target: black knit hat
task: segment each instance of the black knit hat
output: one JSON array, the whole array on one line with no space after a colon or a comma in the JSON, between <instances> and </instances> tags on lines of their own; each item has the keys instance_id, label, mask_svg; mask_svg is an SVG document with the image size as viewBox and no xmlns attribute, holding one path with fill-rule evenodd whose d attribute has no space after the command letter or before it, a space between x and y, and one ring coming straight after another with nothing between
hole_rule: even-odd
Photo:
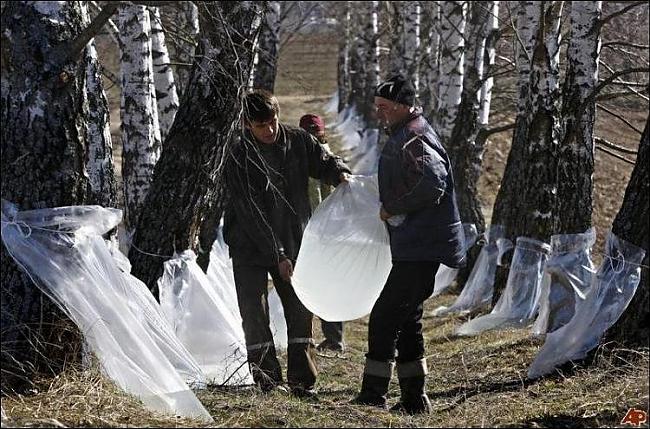
<instances>
[{"instance_id":1,"label":"black knit hat","mask_svg":"<svg viewBox=\"0 0 650 429\"><path fill-rule=\"evenodd\" d=\"M400 75L395 75L378 85L375 91L375 96L381 97L392 101L398 103L410 106L414 106L416 101L415 89L411 81Z\"/></svg>"}]
</instances>

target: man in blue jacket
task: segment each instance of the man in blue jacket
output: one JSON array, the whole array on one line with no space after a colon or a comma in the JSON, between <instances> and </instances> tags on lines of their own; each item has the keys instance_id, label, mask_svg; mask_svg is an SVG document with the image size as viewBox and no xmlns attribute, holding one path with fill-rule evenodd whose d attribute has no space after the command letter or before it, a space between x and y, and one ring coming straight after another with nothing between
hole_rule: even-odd
<instances>
[{"instance_id":1,"label":"man in blue jacket","mask_svg":"<svg viewBox=\"0 0 650 429\"><path fill-rule=\"evenodd\" d=\"M424 301L432 294L436 273L441 263L451 267L458 267L465 262L462 247L463 233L455 196L453 175L449 159L435 132L415 105L415 91L413 85L402 76L394 76L378 86L375 92L375 104L378 119L390 136L381 153L378 176L381 205L380 218L388 223L393 266L386 283L372 310L369 323L368 346L361 390L354 403L386 408L386 397L395 359L401 392L401 401L390 410L409 414L430 413L431 406L425 391L425 377L427 373L421 322Z\"/></svg>"}]
</instances>

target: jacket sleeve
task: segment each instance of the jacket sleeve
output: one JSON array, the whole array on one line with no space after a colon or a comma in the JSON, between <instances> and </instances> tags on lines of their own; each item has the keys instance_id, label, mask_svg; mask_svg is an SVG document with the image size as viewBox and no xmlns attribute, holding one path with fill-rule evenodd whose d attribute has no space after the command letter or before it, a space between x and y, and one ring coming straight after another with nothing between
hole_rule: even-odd
<instances>
[{"instance_id":1,"label":"jacket sleeve","mask_svg":"<svg viewBox=\"0 0 650 429\"><path fill-rule=\"evenodd\" d=\"M225 175L226 183L231 196L230 207L236 217L236 221L240 227L255 244L260 252L271 260L278 262L285 258L283 245L273 231L271 214L266 206L262 184L257 184L246 169L251 168L257 168L254 164L243 159L231 156Z\"/></svg>"},{"instance_id":2,"label":"jacket sleeve","mask_svg":"<svg viewBox=\"0 0 650 429\"><path fill-rule=\"evenodd\" d=\"M305 142L308 162L309 176L320 180L324 183L335 186L339 184L340 180L340 174L344 172L351 173L351 171L341 159L341 158L333 154L320 144L315 137L306 133Z\"/></svg>"},{"instance_id":3,"label":"jacket sleeve","mask_svg":"<svg viewBox=\"0 0 650 429\"><path fill-rule=\"evenodd\" d=\"M402 176L391 188L383 202L384 209L391 214L395 215L408 213L439 204L441 198L447 192L449 168L446 161L435 149L423 142L421 137L415 136L408 141L402 149L400 156Z\"/></svg>"}]
</instances>

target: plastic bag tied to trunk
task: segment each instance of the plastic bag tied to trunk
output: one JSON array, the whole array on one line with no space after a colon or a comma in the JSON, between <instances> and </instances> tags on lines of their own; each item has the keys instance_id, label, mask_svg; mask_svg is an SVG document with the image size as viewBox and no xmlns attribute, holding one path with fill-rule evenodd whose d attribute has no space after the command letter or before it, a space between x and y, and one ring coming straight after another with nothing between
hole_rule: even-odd
<instances>
[{"instance_id":1,"label":"plastic bag tied to trunk","mask_svg":"<svg viewBox=\"0 0 650 429\"><path fill-rule=\"evenodd\" d=\"M641 279L641 263L645 255L645 250L621 239L611 232L606 239L606 255L597 272L592 278L592 286L588 289L586 299L578 301L574 315L568 323L554 331L547 334L545 342L528 370L528 378L534 379L551 372L558 366L570 361L575 361L585 358L588 352L598 345L603 335L621 316L634 296Z\"/></svg>"},{"instance_id":2,"label":"plastic bag tied to trunk","mask_svg":"<svg viewBox=\"0 0 650 429\"><path fill-rule=\"evenodd\" d=\"M465 313L482 308L489 307L492 302L492 298L494 290L494 283L499 257L504 253L512 248L512 243L508 240L504 238L505 230L503 226L499 225L491 225L488 229L485 236L485 244L481 250L475 264L461 293L453 304L449 307L441 306L434 310L433 315L438 316L455 313Z\"/></svg>"},{"instance_id":3,"label":"plastic bag tied to trunk","mask_svg":"<svg viewBox=\"0 0 650 429\"><path fill-rule=\"evenodd\" d=\"M591 259L591 249L596 239L595 229L591 228L584 233L576 234L552 235L551 240L552 253L546 264L545 273L540 296L540 308L538 317L533 326L533 334L542 335L554 331L567 323L573 316L577 305L586 298L590 287L595 268Z\"/></svg>"},{"instance_id":4,"label":"plastic bag tied to trunk","mask_svg":"<svg viewBox=\"0 0 650 429\"><path fill-rule=\"evenodd\" d=\"M124 277L101 235L116 227L121 219L121 211L94 206L76 206L18 212L14 206L3 200L2 205L2 239L9 253L40 289L53 299L78 327L88 347L96 356L104 373L125 391L138 397L147 408L164 413L185 416L212 423L212 419L158 343L158 334L166 328L160 325L156 334L148 316L136 315L134 309L146 311L137 307L118 285L123 285ZM173 333L160 334L172 338ZM179 358L185 352L178 352Z\"/></svg>"},{"instance_id":5,"label":"plastic bag tied to trunk","mask_svg":"<svg viewBox=\"0 0 650 429\"><path fill-rule=\"evenodd\" d=\"M319 205L306 228L292 281L297 296L308 309L322 319L328 321L343 321L356 319L365 316L370 312L384 285L392 266L388 232L386 226L379 217L380 202L376 177L353 176L349 182L339 185L332 194Z\"/></svg>"},{"instance_id":6,"label":"plastic bag tied to trunk","mask_svg":"<svg viewBox=\"0 0 650 429\"><path fill-rule=\"evenodd\" d=\"M445 292L451 286L459 271L459 269L449 267L443 264L441 264L437 272L435 277L434 290L431 297L437 296ZM478 237L478 233L475 224L462 224L465 240L463 244L463 252L466 254L471 247L475 244Z\"/></svg>"},{"instance_id":7,"label":"plastic bag tied to trunk","mask_svg":"<svg viewBox=\"0 0 650 429\"><path fill-rule=\"evenodd\" d=\"M196 256L193 251L187 250L165 262L163 275L158 282L161 304L163 312L174 329L176 334L195 358L211 384L222 385L241 385L252 384L252 379L247 362L247 356L241 319L235 317L217 291L219 285L211 283L196 261Z\"/></svg>"},{"instance_id":8,"label":"plastic bag tied to trunk","mask_svg":"<svg viewBox=\"0 0 650 429\"><path fill-rule=\"evenodd\" d=\"M537 310L544 267L551 249L549 244L531 238L520 237L517 239L506 287L491 313L471 320L460 326L456 333L460 335L475 335L483 331L496 329L519 328L530 324Z\"/></svg>"}]
</instances>

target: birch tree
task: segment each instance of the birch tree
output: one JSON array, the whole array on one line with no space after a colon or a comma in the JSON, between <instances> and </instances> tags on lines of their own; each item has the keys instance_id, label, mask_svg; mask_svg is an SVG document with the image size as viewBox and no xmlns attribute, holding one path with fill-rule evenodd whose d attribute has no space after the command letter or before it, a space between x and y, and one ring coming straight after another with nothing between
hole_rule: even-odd
<instances>
[{"instance_id":1,"label":"birch tree","mask_svg":"<svg viewBox=\"0 0 650 429\"><path fill-rule=\"evenodd\" d=\"M431 120L436 124L442 143L446 145L451 135L461 99L463 81L464 43L464 33L466 22L467 3L458 1L445 1L440 3L440 64L439 68L437 109L429 115Z\"/></svg>"},{"instance_id":2,"label":"birch tree","mask_svg":"<svg viewBox=\"0 0 650 429\"><path fill-rule=\"evenodd\" d=\"M612 225L612 232L624 240L645 249L646 253L641 270L641 281L633 298L628 307L619 320L607 333L608 340L613 340L631 346L647 347L650 337L647 323L650 304L650 291L648 266L650 265L650 236L648 220L650 213L650 178L648 166L650 162L650 143L649 130L650 118L648 118L640 142L635 166L626 189L622 205Z\"/></svg>"},{"instance_id":3,"label":"birch tree","mask_svg":"<svg viewBox=\"0 0 650 429\"><path fill-rule=\"evenodd\" d=\"M172 68L170 64L170 59L161 22L160 11L158 7L150 7L149 11L151 26L151 53L153 65L156 103L157 108L161 142L165 141L168 132L173 122L174 118L179 106L179 100Z\"/></svg>"},{"instance_id":4,"label":"birch tree","mask_svg":"<svg viewBox=\"0 0 650 429\"><path fill-rule=\"evenodd\" d=\"M350 89L350 47L351 43L350 39L351 17L351 2L346 0L345 5L338 19L339 27L339 34L343 35L339 39L338 49L339 49L337 68L337 84L338 104L337 109L339 113L346 107L349 101Z\"/></svg>"},{"instance_id":5,"label":"birch tree","mask_svg":"<svg viewBox=\"0 0 650 429\"><path fill-rule=\"evenodd\" d=\"M177 25L175 27L180 36L177 42L177 57L179 64L176 69L177 73L176 85L179 98L182 98L189 83L190 78L190 74L196 47L196 43L199 33L199 15L197 5L192 1L183 1L179 2L181 7L176 16Z\"/></svg>"},{"instance_id":6,"label":"birch tree","mask_svg":"<svg viewBox=\"0 0 650 429\"><path fill-rule=\"evenodd\" d=\"M268 5L264 21L263 20L257 52L257 62L254 69L254 78L253 87L263 89L273 93L277 72L278 59L280 42L280 33L281 3L277 1L270 1Z\"/></svg>"},{"instance_id":7,"label":"birch tree","mask_svg":"<svg viewBox=\"0 0 650 429\"><path fill-rule=\"evenodd\" d=\"M393 20L390 56L389 63L389 75L402 74L412 81L416 89L416 93L419 86L419 75L418 71L420 44L420 6L418 2L408 1L389 2L392 6L392 16Z\"/></svg>"},{"instance_id":8,"label":"birch tree","mask_svg":"<svg viewBox=\"0 0 650 429\"><path fill-rule=\"evenodd\" d=\"M132 265L132 273L143 281L157 294L157 280L161 275L164 260L175 252L187 249L198 250L199 234L204 219L218 211L222 200L221 174L225 155L238 127L241 113L241 96L246 87L253 60L253 50L258 34L262 6L257 2L199 2L201 34L189 85L167 139L160 159L156 166L153 181L142 210L129 255ZM211 249L212 242L205 242L200 245L204 249Z\"/></svg>"},{"instance_id":9,"label":"birch tree","mask_svg":"<svg viewBox=\"0 0 650 429\"><path fill-rule=\"evenodd\" d=\"M422 1L420 4L421 15L420 48L420 55L421 59L419 67L419 76L418 80L420 85L419 92L420 103L424 112L427 114L434 112L437 107L436 98L436 84L438 80L439 54L440 37L439 28L439 1Z\"/></svg>"},{"instance_id":10,"label":"birch tree","mask_svg":"<svg viewBox=\"0 0 650 429\"><path fill-rule=\"evenodd\" d=\"M154 81L152 55L151 26L147 7L140 5L123 3L119 9L119 20L121 56L120 60L121 88L121 135L123 150L123 159L122 172L125 204L124 221L127 231L131 232L137 224L137 220L151 183L154 167L160 156L161 150L161 141Z\"/></svg>"},{"instance_id":11,"label":"birch tree","mask_svg":"<svg viewBox=\"0 0 650 429\"><path fill-rule=\"evenodd\" d=\"M0 164L2 179L1 198L17 205L22 210L83 204L94 199L85 165L95 163L101 155L89 152L90 140L102 136L92 143L97 150L108 143L105 137L107 116L94 110L103 108L102 85L97 73L94 52L83 52L98 22L88 25L89 19L83 2L8 2L2 17L2 35L3 72L1 79L1 112L3 124L0 142ZM2 325L2 391L8 392L28 385L33 372L41 370L60 371L67 354L79 345L68 335L63 335L67 319L50 300L35 287L31 279L15 265L4 246L0 246L0 282L2 289L1 311ZM93 190L114 188L114 184L103 182ZM117 6L108 4L105 12L109 17ZM112 180L109 175L101 177L106 181Z\"/></svg>"}]
</instances>

